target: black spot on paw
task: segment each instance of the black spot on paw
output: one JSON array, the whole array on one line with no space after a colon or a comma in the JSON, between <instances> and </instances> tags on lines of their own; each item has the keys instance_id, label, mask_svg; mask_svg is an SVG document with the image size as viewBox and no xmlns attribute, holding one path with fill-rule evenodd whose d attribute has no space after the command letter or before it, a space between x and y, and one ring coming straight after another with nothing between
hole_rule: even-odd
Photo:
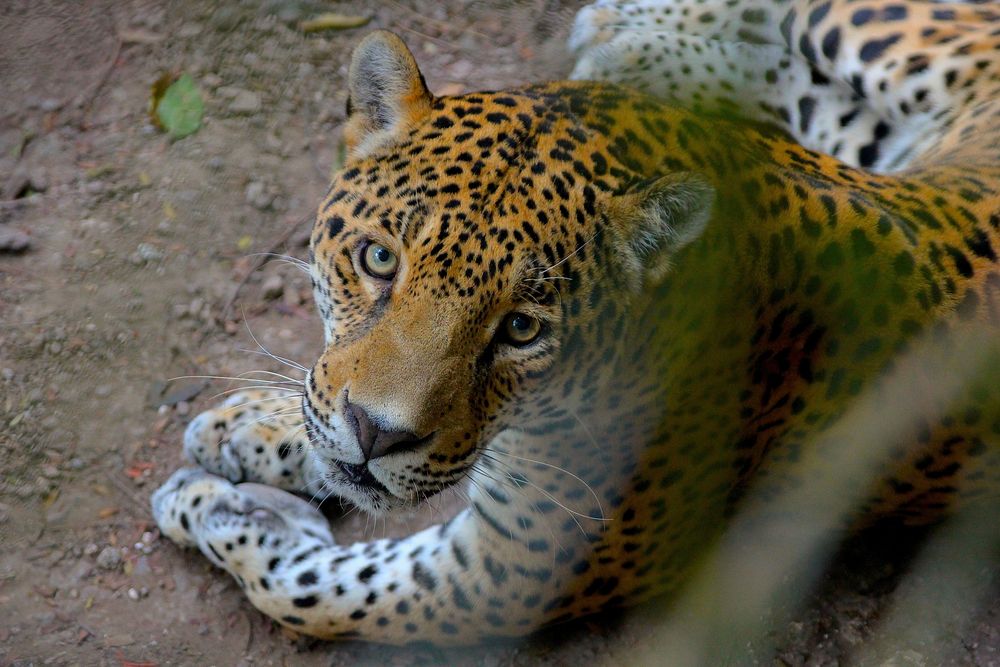
<instances>
[{"instance_id":1,"label":"black spot on paw","mask_svg":"<svg viewBox=\"0 0 1000 667\"><path fill-rule=\"evenodd\" d=\"M840 27L834 27L826 33L822 40L821 47L824 56L831 60L835 58L839 50L840 42Z\"/></svg>"},{"instance_id":2,"label":"black spot on paw","mask_svg":"<svg viewBox=\"0 0 1000 667\"><path fill-rule=\"evenodd\" d=\"M307 596L292 598L293 605L299 608L310 608L315 606L318 602L317 596L313 595L309 595Z\"/></svg>"},{"instance_id":3,"label":"black spot on paw","mask_svg":"<svg viewBox=\"0 0 1000 667\"><path fill-rule=\"evenodd\" d=\"M213 545L209 543L207 546L213 555L221 562L225 562L225 558L215 549Z\"/></svg>"}]
</instances>

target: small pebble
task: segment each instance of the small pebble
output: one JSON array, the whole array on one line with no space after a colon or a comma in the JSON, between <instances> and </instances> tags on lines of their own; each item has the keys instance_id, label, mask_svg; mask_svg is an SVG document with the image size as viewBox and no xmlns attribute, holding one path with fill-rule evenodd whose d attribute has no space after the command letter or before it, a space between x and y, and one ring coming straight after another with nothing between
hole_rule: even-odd
<instances>
[{"instance_id":1,"label":"small pebble","mask_svg":"<svg viewBox=\"0 0 1000 667\"><path fill-rule=\"evenodd\" d=\"M0 252L18 253L27 250L31 244L31 237L21 230L4 226L0 226Z\"/></svg>"},{"instance_id":2,"label":"small pebble","mask_svg":"<svg viewBox=\"0 0 1000 667\"><path fill-rule=\"evenodd\" d=\"M161 250L149 243L140 243L137 247L138 256L144 261L148 262L153 261L157 261L163 259L165 255Z\"/></svg>"},{"instance_id":3,"label":"small pebble","mask_svg":"<svg viewBox=\"0 0 1000 667\"><path fill-rule=\"evenodd\" d=\"M241 114L251 114L259 111L262 105L260 95L254 92L245 90L239 90L229 105L229 110L234 113Z\"/></svg>"},{"instance_id":4,"label":"small pebble","mask_svg":"<svg viewBox=\"0 0 1000 667\"><path fill-rule=\"evenodd\" d=\"M3 193L4 199L12 200L24 196L30 188L31 181L27 172L22 169L15 172L8 180L4 187Z\"/></svg>"},{"instance_id":5,"label":"small pebble","mask_svg":"<svg viewBox=\"0 0 1000 667\"><path fill-rule=\"evenodd\" d=\"M180 27L177 33L177 36L183 38L188 38L198 36L202 31L202 27L196 23L186 23Z\"/></svg>"},{"instance_id":6,"label":"small pebble","mask_svg":"<svg viewBox=\"0 0 1000 667\"><path fill-rule=\"evenodd\" d=\"M275 194L265 183L258 181L253 181L246 186L245 197L248 203L260 210L265 210L270 208L275 198Z\"/></svg>"},{"instance_id":7,"label":"small pebble","mask_svg":"<svg viewBox=\"0 0 1000 667\"><path fill-rule=\"evenodd\" d=\"M238 7L232 6L223 6L213 11L208 21L210 26L216 30L222 32L227 32L232 30L243 21L243 17L240 13Z\"/></svg>"},{"instance_id":8,"label":"small pebble","mask_svg":"<svg viewBox=\"0 0 1000 667\"><path fill-rule=\"evenodd\" d=\"M262 285L262 292L265 299L273 300L281 297L284 292L284 284L280 275L271 275L266 278Z\"/></svg>"},{"instance_id":9,"label":"small pebble","mask_svg":"<svg viewBox=\"0 0 1000 667\"><path fill-rule=\"evenodd\" d=\"M29 176L31 189L37 192L43 192L47 190L49 186L49 180L46 171L41 167L37 167L32 169Z\"/></svg>"},{"instance_id":10,"label":"small pebble","mask_svg":"<svg viewBox=\"0 0 1000 667\"><path fill-rule=\"evenodd\" d=\"M106 546L98 555L96 561L98 566L107 570L115 570L121 565L122 559L120 551L113 546Z\"/></svg>"}]
</instances>

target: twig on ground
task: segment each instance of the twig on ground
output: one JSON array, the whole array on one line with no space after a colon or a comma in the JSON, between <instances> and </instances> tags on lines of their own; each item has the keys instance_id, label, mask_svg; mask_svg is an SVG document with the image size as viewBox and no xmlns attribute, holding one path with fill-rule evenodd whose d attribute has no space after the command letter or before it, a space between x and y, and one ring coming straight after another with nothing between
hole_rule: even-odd
<instances>
[{"instance_id":1,"label":"twig on ground","mask_svg":"<svg viewBox=\"0 0 1000 667\"><path fill-rule=\"evenodd\" d=\"M36 204L38 200L34 197L23 197L7 200L0 200L0 210L11 209L15 209L24 206Z\"/></svg>"},{"instance_id":2,"label":"twig on ground","mask_svg":"<svg viewBox=\"0 0 1000 667\"><path fill-rule=\"evenodd\" d=\"M149 499L141 499L133 490L128 488L126 484L115 475L110 475L109 477L111 481L134 505L130 507L125 507L126 511L138 511L134 508L147 507L149 503Z\"/></svg>"},{"instance_id":3,"label":"twig on ground","mask_svg":"<svg viewBox=\"0 0 1000 667\"><path fill-rule=\"evenodd\" d=\"M117 61L122 49L123 43L122 39L116 35L115 38L115 45L110 60L101 75L92 86L81 101L81 113L80 126L83 127L97 94L107 81Z\"/></svg>"}]
</instances>

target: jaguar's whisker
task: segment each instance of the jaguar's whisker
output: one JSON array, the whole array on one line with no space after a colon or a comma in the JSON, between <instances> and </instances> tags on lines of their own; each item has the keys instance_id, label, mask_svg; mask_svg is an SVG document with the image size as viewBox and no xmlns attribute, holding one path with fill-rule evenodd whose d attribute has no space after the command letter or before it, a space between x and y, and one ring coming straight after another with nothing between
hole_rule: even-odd
<instances>
[{"instance_id":1,"label":"jaguar's whisker","mask_svg":"<svg viewBox=\"0 0 1000 667\"><path fill-rule=\"evenodd\" d=\"M299 385L304 385L304 380L295 378L279 373L272 371L260 369L258 370L247 371L245 375L256 374L268 375L281 378L286 382ZM256 354L256 351L243 348L237 348L238 351Z\"/></svg>"},{"instance_id":2,"label":"jaguar's whisker","mask_svg":"<svg viewBox=\"0 0 1000 667\"><path fill-rule=\"evenodd\" d=\"M217 398L242 391L255 391L284 392L278 398L284 398L297 395L303 396L300 390L287 387L260 385L252 385L250 386L239 387L221 391L210 397L209 400L213 400Z\"/></svg>"},{"instance_id":3,"label":"jaguar's whisker","mask_svg":"<svg viewBox=\"0 0 1000 667\"><path fill-rule=\"evenodd\" d=\"M559 466L550 463L512 454L494 447L492 447L487 450L493 454L498 454L519 460L551 468L567 475L579 482L589 491L597 504L601 516L600 520L604 520L605 515L601 501L594 489L584 480L577 475ZM585 424L580 420L581 424L593 440L593 435L589 431ZM579 416L573 412L574 416L579 420ZM596 446L596 439L594 443Z\"/></svg>"},{"instance_id":4,"label":"jaguar's whisker","mask_svg":"<svg viewBox=\"0 0 1000 667\"><path fill-rule=\"evenodd\" d=\"M237 376L201 375L189 375L172 377L167 379L166 382L171 382L186 379L201 379L216 380L263 383L274 384L287 384L287 382L281 382L259 378L245 377L252 373L265 372L263 371L248 371ZM301 385L303 381L298 381L292 380L292 382Z\"/></svg>"},{"instance_id":5,"label":"jaguar's whisker","mask_svg":"<svg viewBox=\"0 0 1000 667\"><path fill-rule=\"evenodd\" d=\"M306 373L309 371L302 365L287 358L276 355L271 352L259 341L250 328L249 323L244 312L242 313L245 327L253 342L259 347L261 352L266 356L278 362ZM250 351L252 354L257 352Z\"/></svg>"}]
</instances>

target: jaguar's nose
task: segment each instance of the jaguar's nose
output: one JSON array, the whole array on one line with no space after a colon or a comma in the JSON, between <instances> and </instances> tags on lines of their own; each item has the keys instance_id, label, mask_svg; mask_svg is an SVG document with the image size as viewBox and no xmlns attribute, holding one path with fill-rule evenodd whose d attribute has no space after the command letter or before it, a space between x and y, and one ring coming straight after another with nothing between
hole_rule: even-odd
<instances>
[{"instance_id":1,"label":"jaguar's nose","mask_svg":"<svg viewBox=\"0 0 1000 667\"><path fill-rule=\"evenodd\" d=\"M345 397L345 416L346 420L353 430L366 461L390 454L411 451L428 442L433 434L426 436L422 438L411 432L407 431L385 429L361 406L350 401L349 397Z\"/></svg>"}]
</instances>

